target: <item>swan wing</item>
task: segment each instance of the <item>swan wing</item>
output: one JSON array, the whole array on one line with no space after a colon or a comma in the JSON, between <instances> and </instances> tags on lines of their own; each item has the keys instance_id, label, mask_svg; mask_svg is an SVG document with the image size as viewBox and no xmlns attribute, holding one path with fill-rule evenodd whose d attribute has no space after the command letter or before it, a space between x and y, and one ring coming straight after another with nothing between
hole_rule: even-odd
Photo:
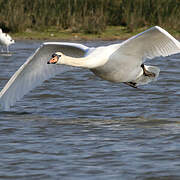
<instances>
[{"instance_id":1,"label":"swan wing","mask_svg":"<svg viewBox=\"0 0 180 180\"><path fill-rule=\"evenodd\" d=\"M83 45L74 43L68 43L48 42L50 43L45 43L40 46L35 52L32 56L30 56L24 64L17 70L4 87L0 93L0 104L3 109L8 110L10 106L14 105L16 101L20 99L31 90L42 83L44 81L52 77L61 72L64 72L66 68L61 66L53 65L47 65L47 62L52 55L54 53L58 51L59 51L67 55L74 57L83 57L88 52L89 48Z\"/></svg>"},{"instance_id":2,"label":"swan wing","mask_svg":"<svg viewBox=\"0 0 180 180\"><path fill-rule=\"evenodd\" d=\"M160 27L156 26L136 35L125 41L121 44L117 52L121 55L128 56L130 61L137 60L135 61L140 61L140 63L146 60L147 59L151 59L160 56L168 56L173 54L180 53L180 42L178 41L166 31Z\"/></svg>"}]
</instances>

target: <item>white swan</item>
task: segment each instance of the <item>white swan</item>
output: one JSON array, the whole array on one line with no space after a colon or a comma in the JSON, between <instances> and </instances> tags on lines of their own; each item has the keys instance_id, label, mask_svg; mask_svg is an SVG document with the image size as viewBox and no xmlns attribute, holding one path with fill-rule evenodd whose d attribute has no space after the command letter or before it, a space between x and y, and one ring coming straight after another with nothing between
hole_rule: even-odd
<instances>
[{"instance_id":1,"label":"white swan","mask_svg":"<svg viewBox=\"0 0 180 180\"><path fill-rule=\"evenodd\" d=\"M9 47L10 45L15 43L15 42L11 37L11 36L7 34L2 32L2 29L0 29L0 44L5 45L7 49L7 52L9 52Z\"/></svg>"},{"instance_id":2,"label":"white swan","mask_svg":"<svg viewBox=\"0 0 180 180\"><path fill-rule=\"evenodd\" d=\"M144 65L144 61L148 58L151 59L158 56L166 56L177 53L180 53L180 43L166 31L159 27L155 26L119 44L116 44L94 48L90 48L80 44L72 43L63 43L51 42L42 44L36 51L17 71L11 78L0 93L0 104L6 111L11 106L15 104L15 102L21 98L28 92L40 84L45 80L50 78L57 74L61 71L61 66L53 65L54 64L63 64L73 66L81 67L89 69L98 76L106 80L114 82L123 82L131 86L135 87L139 85L146 84L151 81L156 80L159 74L159 68L152 66L148 66Z\"/></svg>"}]
</instances>

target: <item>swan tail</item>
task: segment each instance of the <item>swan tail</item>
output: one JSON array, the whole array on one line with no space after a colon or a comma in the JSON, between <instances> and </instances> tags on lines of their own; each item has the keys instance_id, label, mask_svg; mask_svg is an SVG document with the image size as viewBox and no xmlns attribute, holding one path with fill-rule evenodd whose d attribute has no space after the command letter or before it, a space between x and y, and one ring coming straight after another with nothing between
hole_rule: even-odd
<instances>
[{"instance_id":1,"label":"swan tail","mask_svg":"<svg viewBox=\"0 0 180 180\"><path fill-rule=\"evenodd\" d=\"M150 66L144 65L143 73L135 80L136 86L143 85L147 84L153 81L156 81L159 75L160 70L159 68L154 66Z\"/></svg>"}]
</instances>

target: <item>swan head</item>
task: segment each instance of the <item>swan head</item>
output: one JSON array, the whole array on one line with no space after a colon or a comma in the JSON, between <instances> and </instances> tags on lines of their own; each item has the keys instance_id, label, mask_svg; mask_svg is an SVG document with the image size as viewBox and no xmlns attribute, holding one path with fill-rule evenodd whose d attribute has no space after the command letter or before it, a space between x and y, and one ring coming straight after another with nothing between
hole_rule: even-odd
<instances>
[{"instance_id":1,"label":"swan head","mask_svg":"<svg viewBox=\"0 0 180 180\"><path fill-rule=\"evenodd\" d=\"M16 42L12 39L9 40L9 45L14 44Z\"/></svg>"},{"instance_id":2,"label":"swan head","mask_svg":"<svg viewBox=\"0 0 180 180\"><path fill-rule=\"evenodd\" d=\"M55 52L57 53L52 54L52 58L46 63L49 64L60 64L60 59L62 59L63 55L63 53L59 52Z\"/></svg>"}]
</instances>

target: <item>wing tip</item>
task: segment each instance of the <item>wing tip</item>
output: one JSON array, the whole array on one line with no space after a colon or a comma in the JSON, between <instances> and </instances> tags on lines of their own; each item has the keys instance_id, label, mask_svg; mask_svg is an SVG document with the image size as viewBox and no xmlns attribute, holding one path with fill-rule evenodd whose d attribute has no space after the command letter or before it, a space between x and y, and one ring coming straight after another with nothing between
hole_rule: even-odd
<instances>
[{"instance_id":1,"label":"wing tip","mask_svg":"<svg viewBox=\"0 0 180 180\"><path fill-rule=\"evenodd\" d=\"M179 49L180 49L180 42L175 38L168 32L164 29L159 26L155 26L152 28L156 29L162 33L170 39L176 44Z\"/></svg>"},{"instance_id":2,"label":"wing tip","mask_svg":"<svg viewBox=\"0 0 180 180\"><path fill-rule=\"evenodd\" d=\"M170 35L171 36L166 30L161 27L156 25L157 26L153 26L153 27L149 29L156 29L162 33L166 35Z\"/></svg>"}]
</instances>

